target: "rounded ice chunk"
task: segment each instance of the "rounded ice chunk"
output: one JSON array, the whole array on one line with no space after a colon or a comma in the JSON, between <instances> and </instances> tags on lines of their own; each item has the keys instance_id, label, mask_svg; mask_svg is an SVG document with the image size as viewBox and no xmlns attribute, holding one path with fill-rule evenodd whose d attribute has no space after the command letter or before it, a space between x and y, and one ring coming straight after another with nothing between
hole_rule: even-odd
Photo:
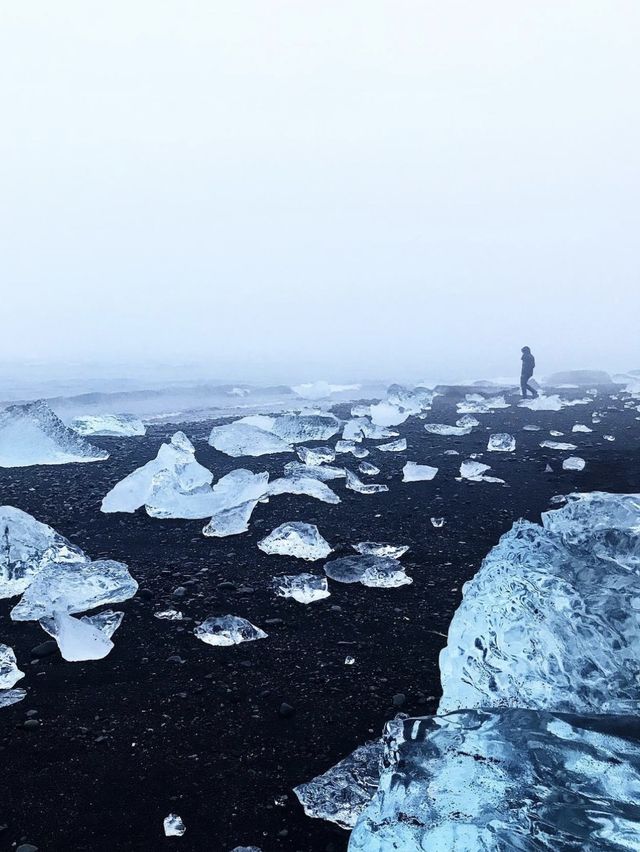
<instances>
[{"instance_id":1,"label":"rounded ice chunk","mask_svg":"<svg viewBox=\"0 0 640 852\"><path fill-rule=\"evenodd\" d=\"M276 528L267 536L258 543L258 547L265 553L287 556L291 556L311 561L324 558L332 552L332 548L319 532L316 525L295 521L282 524Z\"/></svg>"},{"instance_id":2,"label":"rounded ice chunk","mask_svg":"<svg viewBox=\"0 0 640 852\"><path fill-rule=\"evenodd\" d=\"M516 441L515 437L507 433L496 433L490 435L487 447L487 450L493 452L511 452L515 451L516 445Z\"/></svg>"},{"instance_id":3,"label":"rounded ice chunk","mask_svg":"<svg viewBox=\"0 0 640 852\"><path fill-rule=\"evenodd\" d=\"M202 641L208 644L218 646L229 646L248 641L253 641L266 638L268 634L244 618L231 615L227 615L219 617L210 617L194 628L194 635Z\"/></svg>"},{"instance_id":4,"label":"rounded ice chunk","mask_svg":"<svg viewBox=\"0 0 640 852\"><path fill-rule=\"evenodd\" d=\"M585 460L583 458L575 456L571 456L563 460L563 465L562 463L563 470L581 471L585 468L586 464Z\"/></svg>"}]
</instances>

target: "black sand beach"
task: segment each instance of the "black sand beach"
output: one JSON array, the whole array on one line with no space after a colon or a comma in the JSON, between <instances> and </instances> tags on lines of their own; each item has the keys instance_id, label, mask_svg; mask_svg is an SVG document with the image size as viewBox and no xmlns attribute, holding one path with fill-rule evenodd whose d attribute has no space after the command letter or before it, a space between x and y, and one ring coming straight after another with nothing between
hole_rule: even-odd
<instances>
[{"instance_id":1,"label":"black sand beach","mask_svg":"<svg viewBox=\"0 0 640 852\"><path fill-rule=\"evenodd\" d=\"M399 711L420 716L436 711L439 689L438 656L464 583L473 576L485 554L519 517L538 522L554 495L578 491L640 492L640 414L619 400L600 395L593 404L537 413L514 407L479 416L482 425L463 438L428 435L416 416L396 429L409 441L406 453L382 453L364 441L389 493L362 495L344 489L344 479L329 483L343 502L331 506L306 497L283 495L256 507L248 534L212 540L201 535L205 521L153 520L144 513L105 515L99 511L101 499L116 482L155 455L161 442L180 427L195 443L197 459L219 476L240 466L278 476L291 455L230 459L206 445L211 424L152 427L144 438L93 439L112 454L102 463L0 470L0 503L16 506L49 524L92 556L124 560L141 586L135 598L114 608L125 610L124 622L114 637L115 648L104 661L67 664L57 652L39 659L31 651L49 638L36 623L11 623L9 600L0 605L0 640L14 647L29 695L23 702L0 711L0 850L28 841L42 852L153 852L164 849L227 851L238 845L254 845L266 852L344 852L349 836L336 826L306 817L291 788L328 769L357 746L379 735L385 721ZM280 523L293 520L315 523L339 556L352 553L351 544L368 539L410 545L402 560L414 584L389 590L331 583L331 598L306 606L274 596L272 576L309 570L320 574L322 565L262 554L255 543ZM191 633L195 622L226 613L243 616L268 632L268 640L217 649L199 642ZM562 471L563 453L539 447L550 429L561 430L587 464L583 472ZM476 452L506 484L456 482L461 460ZM402 484L401 468L409 460L439 467L434 481ZM512 432L518 441L514 454L486 453L490 432ZM457 416L452 400L438 397L428 420L453 424ZM162 821L171 811L181 816L188 830L182 838L164 838ZM185 612L183 622L157 621L152 613L173 606ZM575 422L593 426L591 434L570 433ZM337 461L356 471L359 461L346 454ZM444 516L445 527L435 530L429 517ZM541 432L522 431L529 422L543 427ZM602 422L591 425L592 411L602 412ZM280 715L283 701L294 709L292 715ZM187 590L183 597L172 596L180 585ZM460 451L460 456L442 455L447 448ZM346 654L356 658L353 666L344 665Z\"/></svg>"}]
</instances>

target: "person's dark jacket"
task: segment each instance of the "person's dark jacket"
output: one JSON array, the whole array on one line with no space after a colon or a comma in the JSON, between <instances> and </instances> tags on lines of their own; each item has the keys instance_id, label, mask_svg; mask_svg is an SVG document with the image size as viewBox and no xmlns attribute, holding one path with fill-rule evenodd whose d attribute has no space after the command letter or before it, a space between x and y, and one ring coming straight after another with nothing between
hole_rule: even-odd
<instances>
[{"instance_id":1,"label":"person's dark jacket","mask_svg":"<svg viewBox=\"0 0 640 852\"><path fill-rule=\"evenodd\" d=\"M535 366L535 359L533 355L529 352L522 353L522 376L528 378L532 377Z\"/></svg>"}]
</instances>

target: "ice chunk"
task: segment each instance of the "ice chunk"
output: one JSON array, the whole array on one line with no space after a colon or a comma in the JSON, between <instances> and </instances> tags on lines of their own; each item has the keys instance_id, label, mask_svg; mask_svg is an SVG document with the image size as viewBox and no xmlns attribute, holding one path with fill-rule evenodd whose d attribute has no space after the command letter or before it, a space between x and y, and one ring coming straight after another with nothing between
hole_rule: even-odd
<instances>
[{"instance_id":1,"label":"ice chunk","mask_svg":"<svg viewBox=\"0 0 640 852\"><path fill-rule=\"evenodd\" d=\"M0 708L10 706L23 700L27 694L26 690L22 689L10 689L0 691Z\"/></svg>"},{"instance_id":2,"label":"ice chunk","mask_svg":"<svg viewBox=\"0 0 640 852\"><path fill-rule=\"evenodd\" d=\"M24 673L18 669L15 654L12 648L4 644L0 644L0 690L4 690L9 689L14 686L17 681L24 677Z\"/></svg>"},{"instance_id":3,"label":"ice chunk","mask_svg":"<svg viewBox=\"0 0 640 852\"><path fill-rule=\"evenodd\" d=\"M383 427L388 427L401 424L410 416L411 411L386 401L382 401L370 407L370 416L373 424Z\"/></svg>"},{"instance_id":4,"label":"ice chunk","mask_svg":"<svg viewBox=\"0 0 640 852\"><path fill-rule=\"evenodd\" d=\"M361 555L369 555L383 557L390 557L397 560L405 553L409 550L409 546L403 545L395 545L387 543L367 541L353 545L354 549Z\"/></svg>"},{"instance_id":5,"label":"ice chunk","mask_svg":"<svg viewBox=\"0 0 640 852\"><path fill-rule=\"evenodd\" d=\"M22 510L9 506L1 506L0 511L0 598L10 597L23 593L42 568L50 563L87 562L88 558L81 549L75 546L49 526L40 522Z\"/></svg>"},{"instance_id":6,"label":"ice chunk","mask_svg":"<svg viewBox=\"0 0 640 852\"><path fill-rule=\"evenodd\" d=\"M566 506L543 515L542 526L519 520L486 557L475 578L464 586L463 600L451 621L447 646L439 656L443 688L440 713L463 708L504 705L585 713L637 713L640 709L640 620L638 616L638 578L640 574L640 495L593 494L572 496Z\"/></svg>"},{"instance_id":7,"label":"ice chunk","mask_svg":"<svg viewBox=\"0 0 640 852\"><path fill-rule=\"evenodd\" d=\"M456 420L456 426L465 429L470 428L472 429L477 426L481 425L478 419L469 414L465 414L460 418Z\"/></svg>"},{"instance_id":8,"label":"ice chunk","mask_svg":"<svg viewBox=\"0 0 640 852\"><path fill-rule=\"evenodd\" d=\"M628 717L585 717L529 710L506 709L464 710L442 717L398 719L387 724L384 736L385 746L379 790L356 824L349 843L349 852L378 852L390 850L405 852L504 852L508 850L562 852L596 850L615 852L640 849L640 813L637 792L640 787L640 726L637 719Z\"/></svg>"},{"instance_id":9,"label":"ice chunk","mask_svg":"<svg viewBox=\"0 0 640 852\"><path fill-rule=\"evenodd\" d=\"M534 411L558 411L562 409L563 404L558 395L553 395L549 396L539 395L540 396L530 399L524 399L519 404L520 407L527 408Z\"/></svg>"},{"instance_id":10,"label":"ice chunk","mask_svg":"<svg viewBox=\"0 0 640 852\"><path fill-rule=\"evenodd\" d=\"M398 406L407 410L412 414L418 414L419 412L429 410L437 393L435 391L423 386L418 386L411 389L398 384L394 384L389 387L387 391L387 402L393 405Z\"/></svg>"},{"instance_id":11,"label":"ice chunk","mask_svg":"<svg viewBox=\"0 0 640 852\"><path fill-rule=\"evenodd\" d=\"M352 453L357 458L363 458L369 455L369 451L359 446L354 441L340 440L336 443L335 449L336 453Z\"/></svg>"},{"instance_id":12,"label":"ice chunk","mask_svg":"<svg viewBox=\"0 0 640 852\"><path fill-rule=\"evenodd\" d=\"M265 553L296 557L310 561L326 558L332 550L329 544L321 535L316 525L295 521L280 525L258 543L258 547Z\"/></svg>"},{"instance_id":13,"label":"ice chunk","mask_svg":"<svg viewBox=\"0 0 640 852\"><path fill-rule=\"evenodd\" d=\"M324 463L335 461L335 451L332 447L325 446L310 448L302 446L296 449L297 455L304 464L309 465L320 465Z\"/></svg>"},{"instance_id":14,"label":"ice chunk","mask_svg":"<svg viewBox=\"0 0 640 852\"><path fill-rule=\"evenodd\" d=\"M231 423L213 427L208 442L214 448L232 457L251 456L255 457L260 456L293 451L291 444L269 431L262 429L239 420Z\"/></svg>"},{"instance_id":15,"label":"ice chunk","mask_svg":"<svg viewBox=\"0 0 640 852\"><path fill-rule=\"evenodd\" d=\"M347 655L345 658L344 663L345 665L349 665L350 666L355 664L355 659L353 656Z\"/></svg>"},{"instance_id":16,"label":"ice chunk","mask_svg":"<svg viewBox=\"0 0 640 852\"><path fill-rule=\"evenodd\" d=\"M299 602L305 604L322 599L327 598L330 594L326 577L320 577L307 573L302 573L297 575L287 575L275 578L274 583L278 595L286 598L290 597Z\"/></svg>"},{"instance_id":17,"label":"ice chunk","mask_svg":"<svg viewBox=\"0 0 640 852\"><path fill-rule=\"evenodd\" d=\"M399 434L397 431L381 426L372 423L368 417L361 417L348 421L344 426L342 435L343 439L348 440L360 441L364 438L373 439L381 439L395 437Z\"/></svg>"},{"instance_id":18,"label":"ice chunk","mask_svg":"<svg viewBox=\"0 0 640 852\"><path fill-rule=\"evenodd\" d=\"M133 415L123 414L105 414L101 415L87 415L76 417L70 424L70 428L82 436L112 436L123 437L142 436L146 434L146 428L142 421Z\"/></svg>"},{"instance_id":19,"label":"ice chunk","mask_svg":"<svg viewBox=\"0 0 640 852\"><path fill-rule=\"evenodd\" d=\"M549 434L553 437L561 437L565 434L563 432L556 430L550 430Z\"/></svg>"},{"instance_id":20,"label":"ice chunk","mask_svg":"<svg viewBox=\"0 0 640 852\"><path fill-rule=\"evenodd\" d=\"M346 472L344 468L339 468L327 465L312 465L302 464L298 462L290 462L284 465L285 474L288 476L295 476L311 477L323 481L330 481L339 478L345 478Z\"/></svg>"},{"instance_id":21,"label":"ice chunk","mask_svg":"<svg viewBox=\"0 0 640 852\"><path fill-rule=\"evenodd\" d=\"M534 432L537 431L541 431L541 427L537 425L533 424L528 424L523 427L524 432L525 431L530 431Z\"/></svg>"},{"instance_id":22,"label":"ice chunk","mask_svg":"<svg viewBox=\"0 0 640 852\"><path fill-rule=\"evenodd\" d=\"M499 483L505 482L498 478L486 475L486 471L491 470L490 466L473 460L466 460L461 463L460 470L460 479L474 481L479 481Z\"/></svg>"},{"instance_id":23,"label":"ice chunk","mask_svg":"<svg viewBox=\"0 0 640 852\"><path fill-rule=\"evenodd\" d=\"M241 419L235 423L254 426L273 434L289 444L302 443L308 441L327 441L339 432L341 421L332 414L325 413L301 414L286 414L274 417L259 415L253 415Z\"/></svg>"},{"instance_id":24,"label":"ice chunk","mask_svg":"<svg viewBox=\"0 0 640 852\"><path fill-rule=\"evenodd\" d=\"M615 437L612 435L610 435L606 434L608 435L603 435L604 440L611 442L615 441Z\"/></svg>"},{"instance_id":25,"label":"ice chunk","mask_svg":"<svg viewBox=\"0 0 640 852\"><path fill-rule=\"evenodd\" d=\"M224 537L241 534L249 530L249 521L258 501L251 500L227 509L222 509L212 516L210 522L201 530L206 537Z\"/></svg>"},{"instance_id":26,"label":"ice chunk","mask_svg":"<svg viewBox=\"0 0 640 852\"><path fill-rule=\"evenodd\" d=\"M267 638L267 634L244 618L230 615L219 617L210 617L194 628L194 634L205 643L217 646L229 646L251 641Z\"/></svg>"},{"instance_id":27,"label":"ice chunk","mask_svg":"<svg viewBox=\"0 0 640 852\"><path fill-rule=\"evenodd\" d=\"M346 470L346 488L362 494L369 494L385 492L389 490L387 485L374 483L363 483L353 472Z\"/></svg>"},{"instance_id":28,"label":"ice chunk","mask_svg":"<svg viewBox=\"0 0 640 852\"><path fill-rule=\"evenodd\" d=\"M441 436L462 436L470 434L473 427L469 426L464 427L435 423L424 423L424 429L429 433Z\"/></svg>"},{"instance_id":29,"label":"ice chunk","mask_svg":"<svg viewBox=\"0 0 640 852\"><path fill-rule=\"evenodd\" d=\"M388 443L377 445L376 449L386 452L401 452L407 450L407 442L405 438L402 438Z\"/></svg>"},{"instance_id":30,"label":"ice chunk","mask_svg":"<svg viewBox=\"0 0 640 852\"><path fill-rule=\"evenodd\" d=\"M325 572L330 579L347 584L359 582L366 586L390 588L412 583L412 579L406 575L403 567L395 558L371 555L354 556L342 557L325 563L324 568Z\"/></svg>"},{"instance_id":31,"label":"ice chunk","mask_svg":"<svg viewBox=\"0 0 640 852\"><path fill-rule=\"evenodd\" d=\"M97 660L106 657L113 647L113 643L105 631L99 626L85 619L77 619L63 611L54 611L52 615L40 619L40 624L46 632L56 640L63 659L73 662L78 661Z\"/></svg>"},{"instance_id":32,"label":"ice chunk","mask_svg":"<svg viewBox=\"0 0 640 852\"><path fill-rule=\"evenodd\" d=\"M572 432L577 433L590 433L594 431L584 424L575 424L572 429Z\"/></svg>"},{"instance_id":33,"label":"ice chunk","mask_svg":"<svg viewBox=\"0 0 640 852\"><path fill-rule=\"evenodd\" d=\"M441 517L431 517L430 520L434 528L441 528L444 526L445 522L445 518Z\"/></svg>"},{"instance_id":34,"label":"ice chunk","mask_svg":"<svg viewBox=\"0 0 640 852\"><path fill-rule=\"evenodd\" d=\"M170 814L164 819L163 824L165 836L182 836L186 833L186 828L180 816L174 814Z\"/></svg>"},{"instance_id":35,"label":"ice chunk","mask_svg":"<svg viewBox=\"0 0 640 852\"><path fill-rule=\"evenodd\" d=\"M367 462L362 462L359 466L358 470L361 473L368 476L374 476L380 474L380 469L374 465Z\"/></svg>"},{"instance_id":36,"label":"ice chunk","mask_svg":"<svg viewBox=\"0 0 640 852\"><path fill-rule=\"evenodd\" d=\"M154 617L161 620L183 620L183 613L174 609L169 609L154 613Z\"/></svg>"},{"instance_id":37,"label":"ice chunk","mask_svg":"<svg viewBox=\"0 0 640 852\"><path fill-rule=\"evenodd\" d=\"M486 398L480 394L466 394L465 400L457 404L457 413L464 414L489 413L496 409L501 409L509 407L509 403L506 402L503 396L499 396L491 398Z\"/></svg>"},{"instance_id":38,"label":"ice chunk","mask_svg":"<svg viewBox=\"0 0 640 852\"><path fill-rule=\"evenodd\" d=\"M110 560L98 560L93 562L61 563L50 563L42 567L11 612L11 618L15 621L41 620L52 617L57 613L73 614L129 599L136 593L138 585L129 572L125 564Z\"/></svg>"},{"instance_id":39,"label":"ice chunk","mask_svg":"<svg viewBox=\"0 0 640 852\"><path fill-rule=\"evenodd\" d=\"M271 495L287 494L304 495L309 496L327 503L334 504L340 503L340 499L337 494L323 482L313 476L295 475L291 475L274 481L269 485L268 494Z\"/></svg>"},{"instance_id":40,"label":"ice chunk","mask_svg":"<svg viewBox=\"0 0 640 852\"><path fill-rule=\"evenodd\" d=\"M546 440L540 443L540 447L545 448L561 451L571 451L577 449L577 446L571 443L565 442L561 442Z\"/></svg>"},{"instance_id":41,"label":"ice chunk","mask_svg":"<svg viewBox=\"0 0 640 852\"><path fill-rule=\"evenodd\" d=\"M19 467L37 465L54 465L72 463L101 461L110 457L107 451L93 446L74 431L66 426L42 400L30 403L10 406L0 412L0 467Z\"/></svg>"},{"instance_id":42,"label":"ice chunk","mask_svg":"<svg viewBox=\"0 0 640 852\"><path fill-rule=\"evenodd\" d=\"M496 433L490 435L487 448L490 452L511 452L515 451L516 445L516 441L515 437L507 433Z\"/></svg>"},{"instance_id":43,"label":"ice chunk","mask_svg":"<svg viewBox=\"0 0 640 852\"><path fill-rule=\"evenodd\" d=\"M319 818L333 822L346 829L351 829L369 802L378 785L383 747L382 741L374 741L359 747L354 752L323 774L306 783L297 786L294 791L308 816Z\"/></svg>"},{"instance_id":44,"label":"ice chunk","mask_svg":"<svg viewBox=\"0 0 640 852\"><path fill-rule=\"evenodd\" d=\"M230 852L263 852L259 847L251 846L238 846L233 848Z\"/></svg>"},{"instance_id":45,"label":"ice chunk","mask_svg":"<svg viewBox=\"0 0 640 852\"><path fill-rule=\"evenodd\" d=\"M429 481L434 479L438 471L438 468L426 465L418 464L414 462L407 462L403 469L403 482Z\"/></svg>"},{"instance_id":46,"label":"ice chunk","mask_svg":"<svg viewBox=\"0 0 640 852\"><path fill-rule=\"evenodd\" d=\"M584 459L580 457L575 456L571 456L563 460L563 465L562 463L563 470L582 471L585 467L586 463Z\"/></svg>"}]
</instances>

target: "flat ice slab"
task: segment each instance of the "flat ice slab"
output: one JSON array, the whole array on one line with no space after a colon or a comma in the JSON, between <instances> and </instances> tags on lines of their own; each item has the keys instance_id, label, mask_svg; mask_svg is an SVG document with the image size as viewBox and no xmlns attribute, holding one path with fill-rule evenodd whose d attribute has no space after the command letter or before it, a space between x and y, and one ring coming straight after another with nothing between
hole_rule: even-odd
<instances>
[{"instance_id":1,"label":"flat ice slab","mask_svg":"<svg viewBox=\"0 0 640 852\"><path fill-rule=\"evenodd\" d=\"M413 462L407 462L403 469L403 482L407 482L428 481L433 480L438 472L438 468Z\"/></svg>"},{"instance_id":2,"label":"flat ice slab","mask_svg":"<svg viewBox=\"0 0 640 852\"><path fill-rule=\"evenodd\" d=\"M72 430L83 436L104 436L127 437L142 436L146 434L146 427L140 419L132 415L122 414L104 414L100 415L87 415L76 417L69 425Z\"/></svg>"},{"instance_id":3,"label":"flat ice slab","mask_svg":"<svg viewBox=\"0 0 640 852\"><path fill-rule=\"evenodd\" d=\"M0 467L20 467L38 465L53 465L101 461L110 457L107 451L93 446L74 431L66 426L42 400L31 403L10 406L0 412Z\"/></svg>"}]
</instances>

